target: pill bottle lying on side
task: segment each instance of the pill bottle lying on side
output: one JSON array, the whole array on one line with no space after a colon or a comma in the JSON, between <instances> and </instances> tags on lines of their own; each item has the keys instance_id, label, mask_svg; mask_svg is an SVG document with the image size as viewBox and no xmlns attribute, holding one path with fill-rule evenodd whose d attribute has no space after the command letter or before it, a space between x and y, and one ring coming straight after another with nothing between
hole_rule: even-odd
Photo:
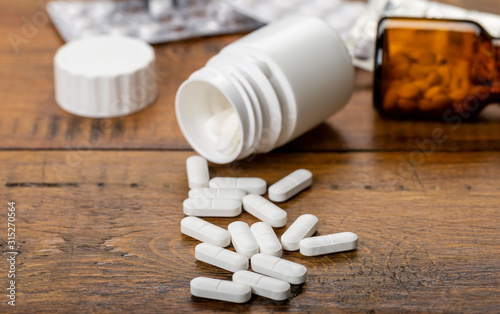
<instances>
[{"instance_id":1,"label":"pill bottle lying on side","mask_svg":"<svg viewBox=\"0 0 500 314\"><path fill-rule=\"evenodd\" d=\"M321 123L346 105L352 93L354 82L354 69L351 63L351 59L341 39L332 28L319 18L299 16L294 16L266 26L240 39L224 48L221 52L209 60L206 66L195 72L180 86L176 98L176 113L178 122L185 137L194 150L212 162L222 164L245 158L255 153L266 153L293 140Z\"/></svg>"},{"instance_id":2,"label":"pill bottle lying on side","mask_svg":"<svg viewBox=\"0 0 500 314\"><path fill-rule=\"evenodd\" d=\"M477 22L458 20L400 18L384 18L379 22L376 48L374 82L374 105L383 116L410 118L440 119L446 122L455 122L474 118L488 104L500 101L500 40L492 38Z\"/></svg>"}]
</instances>

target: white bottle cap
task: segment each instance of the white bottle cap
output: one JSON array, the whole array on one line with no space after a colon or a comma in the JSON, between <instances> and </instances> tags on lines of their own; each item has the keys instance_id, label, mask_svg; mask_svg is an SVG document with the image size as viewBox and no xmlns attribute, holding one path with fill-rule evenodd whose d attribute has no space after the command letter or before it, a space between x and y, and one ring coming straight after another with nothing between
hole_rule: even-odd
<instances>
[{"instance_id":1,"label":"white bottle cap","mask_svg":"<svg viewBox=\"0 0 500 314\"><path fill-rule=\"evenodd\" d=\"M67 43L58 50L54 58L55 86L56 100L61 108L75 115L94 118L106 118L122 116L138 111L148 106L157 98L157 83L155 71L155 54L153 48L145 42L133 38L118 36L99 36L81 39Z\"/></svg>"}]
</instances>

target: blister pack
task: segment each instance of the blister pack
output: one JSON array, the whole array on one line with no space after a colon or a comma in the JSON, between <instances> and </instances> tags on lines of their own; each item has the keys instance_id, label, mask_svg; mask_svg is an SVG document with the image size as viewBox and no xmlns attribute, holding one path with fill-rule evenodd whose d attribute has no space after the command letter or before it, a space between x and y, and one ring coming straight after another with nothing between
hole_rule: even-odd
<instances>
[{"instance_id":1,"label":"blister pack","mask_svg":"<svg viewBox=\"0 0 500 314\"><path fill-rule=\"evenodd\" d=\"M83 37L101 34L114 34L127 35L139 38L151 43L159 43L195 37L247 31L260 27L261 23L234 10L231 6L219 0L119 0L89 1L57 0L47 3L47 10L55 26L65 41L69 41Z\"/></svg>"},{"instance_id":2,"label":"blister pack","mask_svg":"<svg viewBox=\"0 0 500 314\"><path fill-rule=\"evenodd\" d=\"M291 15L298 14L310 15L319 17L323 19L329 24L344 38L348 37L349 32L361 14L365 11L366 3L353 1L333 0L234 0L222 0L236 10L263 23L270 23Z\"/></svg>"},{"instance_id":3,"label":"blister pack","mask_svg":"<svg viewBox=\"0 0 500 314\"><path fill-rule=\"evenodd\" d=\"M345 41L349 51L353 57L353 65L372 72L374 63L374 51L378 20L383 17L389 17L393 16L404 17L442 18L468 20L474 21L480 23L493 37L500 37L500 16L492 14L466 10L458 7L446 4L423 0L414 0L410 1L402 0L371 0L366 10L357 21L347 37Z\"/></svg>"}]
</instances>

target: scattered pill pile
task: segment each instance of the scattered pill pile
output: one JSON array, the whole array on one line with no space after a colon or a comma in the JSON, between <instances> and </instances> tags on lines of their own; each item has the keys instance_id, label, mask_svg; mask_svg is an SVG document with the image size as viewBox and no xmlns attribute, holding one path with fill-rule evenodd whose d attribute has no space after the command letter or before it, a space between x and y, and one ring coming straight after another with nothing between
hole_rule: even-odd
<instances>
[{"instance_id":1,"label":"scattered pill pile","mask_svg":"<svg viewBox=\"0 0 500 314\"><path fill-rule=\"evenodd\" d=\"M318 228L318 218L310 214L301 215L283 234L280 241L273 229L285 226L287 222L287 212L262 196L267 191L270 199L276 202L286 201L310 186L312 182L312 173L304 169L297 170L267 188L267 182L260 178L245 178L217 177L210 179L207 160L199 156L190 156L186 162L186 166L189 188L189 198L183 202L183 211L188 216L181 220L181 233L203 242L195 246L195 259L234 273L231 281L204 277L198 277L191 280L190 285L191 294L198 297L240 303L248 302L253 294L279 301L290 298L291 285L299 285L305 282L308 268L300 264L281 258L283 251L299 251L303 256L314 256L357 249L358 238L356 234L348 232L312 237ZM243 209L260 220L250 226L244 221L234 221L229 224L226 230L198 217L235 217L241 214ZM236 252L226 249L231 243ZM249 265L253 272L249 271Z\"/></svg>"}]
</instances>

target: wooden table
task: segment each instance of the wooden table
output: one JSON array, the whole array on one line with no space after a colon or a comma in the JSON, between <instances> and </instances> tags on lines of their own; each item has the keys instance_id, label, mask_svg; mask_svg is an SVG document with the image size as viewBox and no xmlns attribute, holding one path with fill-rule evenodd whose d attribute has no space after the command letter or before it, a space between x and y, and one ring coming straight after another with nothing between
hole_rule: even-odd
<instances>
[{"instance_id":1,"label":"wooden table","mask_svg":"<svg viewBox=\"0 0 500 314\"><path fill-rule=\"evenodd\" d=\"M355 94L346 108L317 128L275 152L227 165L210 165L212 176L259 176L272 183L296 168L307 168L315 174L313 187L283 205L289 216L289 226L300 214L311 213L319 216L319 235L351 230L359 235L359 248L353 252L306 258L295 252L286 252L283 257L308 267L308 278L304 286L293 286L293 298L283 303L254 296L248 304L236 305L191 297L188 282L197 275L228 279L232 274L195 260L194 247L198 242L180 233L179 221L183 218L182 203L188 192L184 160L193 153L180 132L174 116L174 95L179 84L223 47L242 35L197 39L155 46L159 65L160 97L154 105L136 114L119 119L86 119L73 116L59 109L54 100L52 57L63 42L51 24L43 19L42 1L17 0L0 3L0 194L1 250L0 271L1 281L0 312L105 312L132 311L142 312L243 311L260 312L275 311L328 312L339 311L368 312L430 311L443 312L500 312L500 175L500 108L490 105L476 121L469 123L414 122L384 120L375 113L371 105L372 79L370 72L357 71ZM7 305L8 271L7 219L8 205L13 200L16 204L16 308ZM448 3L500 14L496 1L450 1ZM10 41L13 34L24 36L16 52ZM223 228L234 219L207 219ZM251 224L258 220L244 212L238 219ZM286 228L278 228L276 234L281 235ZM39 23L28 30L27 23ZM439 142L432 136L441 133Z\"/></svg>"}]
</instances>

